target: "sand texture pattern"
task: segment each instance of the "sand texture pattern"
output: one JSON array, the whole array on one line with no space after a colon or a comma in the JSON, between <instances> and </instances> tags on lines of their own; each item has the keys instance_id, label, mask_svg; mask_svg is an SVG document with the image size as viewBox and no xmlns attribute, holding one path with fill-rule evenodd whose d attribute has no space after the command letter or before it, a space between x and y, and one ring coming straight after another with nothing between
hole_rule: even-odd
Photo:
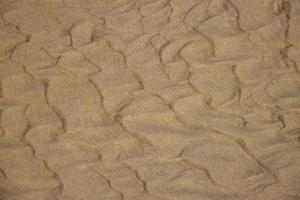
<instances>
[{"instance_id":1,"label":"sand texture pattern","mask_svg":"<svg viewBox=\"0 0 300 200\"><path fill-rule=\"evenodd\" d=\"M0 193L0 200L300 200L300 0L0 0Z\"/></svg>"}]
</instances>

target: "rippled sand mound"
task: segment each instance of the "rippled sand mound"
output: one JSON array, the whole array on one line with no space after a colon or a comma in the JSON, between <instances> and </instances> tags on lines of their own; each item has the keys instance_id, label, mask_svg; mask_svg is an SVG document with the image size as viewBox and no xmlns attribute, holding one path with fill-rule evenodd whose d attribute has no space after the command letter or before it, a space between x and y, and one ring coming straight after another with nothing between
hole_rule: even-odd
<instances>
[{"instance_id":1,"label":"rippled sand mound","mask_svg":"<svg viewBox=\"0 0 300 200\"><path fill-rule=\"evenodd\" d=\"M0 114L0 200L7 200L300 200L300 0L1 0L0 5L0 77L1 83Z\"/></svg>"}]
</instances>

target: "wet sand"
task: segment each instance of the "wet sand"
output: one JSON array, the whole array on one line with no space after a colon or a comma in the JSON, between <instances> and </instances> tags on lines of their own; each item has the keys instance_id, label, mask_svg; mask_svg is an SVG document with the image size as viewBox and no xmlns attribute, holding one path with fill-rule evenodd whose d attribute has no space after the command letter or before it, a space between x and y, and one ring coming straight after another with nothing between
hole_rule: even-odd
<instances>
[{"instance_id":1,"label":"wet sand","mask_svg":"<svg viewBox=\"0 0 300 200\"><path fill-rule=\"evenodd\" d=\"M294 0L0 0L0 178L0 200L7 200L300 200L300 0Z\"/></svg>"}]
</instances>

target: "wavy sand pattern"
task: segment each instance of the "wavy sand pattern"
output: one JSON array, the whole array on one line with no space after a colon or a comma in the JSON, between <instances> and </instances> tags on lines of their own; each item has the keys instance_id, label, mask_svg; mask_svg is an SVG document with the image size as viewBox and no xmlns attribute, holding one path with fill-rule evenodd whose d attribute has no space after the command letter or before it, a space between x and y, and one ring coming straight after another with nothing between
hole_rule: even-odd
<instances>
[{"instance_id":1,"label":"wavy sand pattern","mask_svg":"<svg viewBox=\"0 0 300 200\"><path fill-rule=\"evenodd\" d=\"M300 200L300 0L0 0L0 78L1 82L0 115L0 200Z\"/></svg>"}]
</instances>

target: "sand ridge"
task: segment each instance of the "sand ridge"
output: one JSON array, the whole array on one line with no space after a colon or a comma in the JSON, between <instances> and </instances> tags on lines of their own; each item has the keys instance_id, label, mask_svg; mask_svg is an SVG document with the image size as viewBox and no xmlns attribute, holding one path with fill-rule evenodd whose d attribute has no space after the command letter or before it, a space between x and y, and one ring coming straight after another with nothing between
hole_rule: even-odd
<instances>
[{"instance_id":1,"label":"sand ridge","mask_svg":"<svg viewBox=\"0 0 300 200\"><path fill-rule=\"evenodd\" d=\"M0 200L230 200L300 200L300 38L300 0L294 0L15 0L1 0L0 5L0 84L1 88L0 109Z\"/></svg>"}]
</instances>

